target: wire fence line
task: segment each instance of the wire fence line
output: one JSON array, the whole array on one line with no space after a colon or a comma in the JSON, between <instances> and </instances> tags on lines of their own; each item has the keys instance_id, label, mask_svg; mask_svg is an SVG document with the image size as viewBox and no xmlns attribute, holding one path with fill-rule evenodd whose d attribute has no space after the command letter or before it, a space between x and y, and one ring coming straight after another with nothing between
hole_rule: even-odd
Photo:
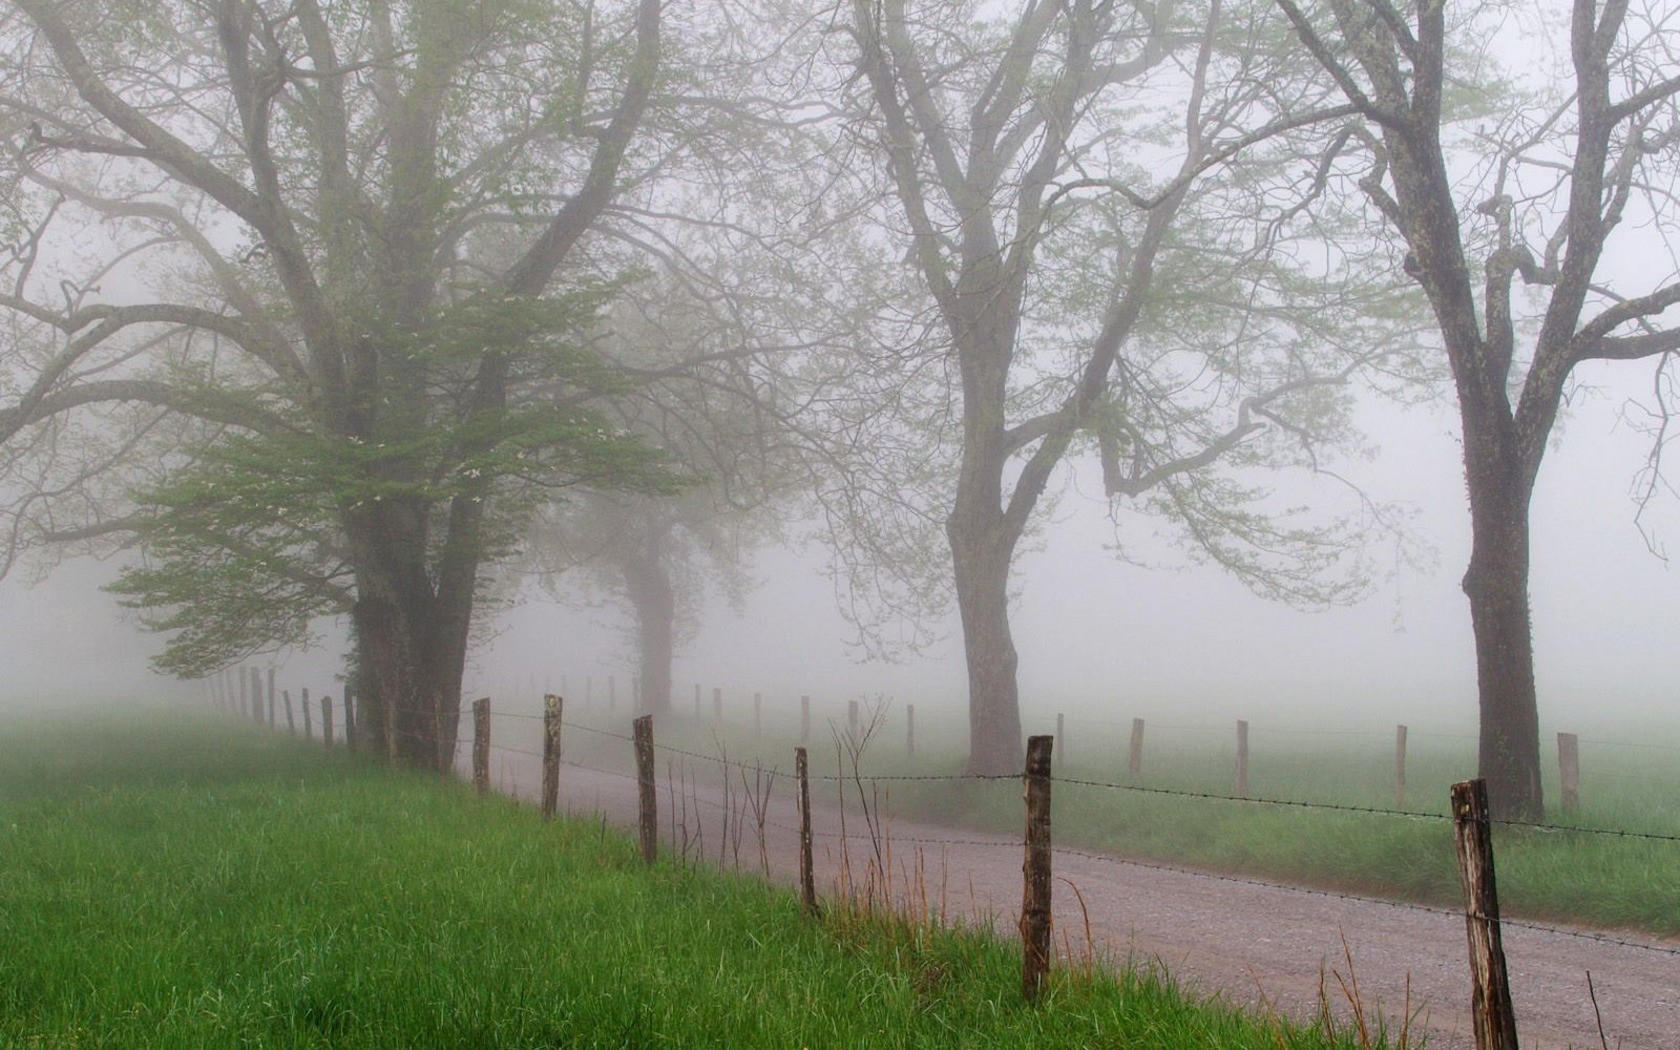
<instances>
[{"instance_id":1,"label":"wire fence line","mask_svg":"<svg viewBox=\"0 0 1680 1050\"><path fill-rule=\"evenodd\" d=\"M1057 855L1070 856L1112 865L1170 873L1213 882L1251 887L1302 896L1412 911L1461 920L1464 911L1435 905L1364 895L1139 859L1058 844L1052 848ZM1531 920L1503 918L1503 925L1671 957L1680 957L1680 948L1629 940L1603 932L1556 926ZM886 844L903 845L955 846L1019 850L1020 840L1004 836L985 838L892 834L890 819L882 826ZM732 805L695 793L686 796L686 802L746 816L746 802ZM561 765L623 780L636 781L636 775L563 758ZM871 833L866 829L844 832L812 829L812 836L822 840L868 841ZM930 779L998 781L1022 779L1019 775L1000 776L955 775ZM796 835L800 828L774 820L765 820L761 826ZM761 769L712 756L699 756L745 772ZM825 780L867 783L876 777L830 777ZM695 753L658 745L656 749L690 757ZM1392 815L1413 816L1417 814L1400 813ZM1256 801L1234 798L1227 801Z\"/></svg>"}]
</instances>

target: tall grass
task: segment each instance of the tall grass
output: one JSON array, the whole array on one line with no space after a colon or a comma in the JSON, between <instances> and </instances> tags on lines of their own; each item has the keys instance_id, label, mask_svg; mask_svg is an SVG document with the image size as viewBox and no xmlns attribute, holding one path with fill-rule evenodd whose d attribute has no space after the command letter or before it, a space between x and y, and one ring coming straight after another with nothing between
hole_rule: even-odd
<instances>
[{"instance_id":1,"label":"tall grass","mask_svg":"<svg viewBox=\"0 0 1680 1050\"><path fill-rule=\"evenodd\" d=\"M1318 1032L1187 1000L1163 974L1060 971L1039 1009L1021 1004L1016 951L986 936L846 913L811 922L787 892L693 868L640 865L630 841L589 821L542 823L532 809L474 796L457 784L376 768L246 727L156 710L96 725L4 724L0 738L0 1046L529 1047L727 1046L734 1047L1055 1046L1173 1048L1329 1047L1341 1044Z\"/></svg>"}]
</instances>

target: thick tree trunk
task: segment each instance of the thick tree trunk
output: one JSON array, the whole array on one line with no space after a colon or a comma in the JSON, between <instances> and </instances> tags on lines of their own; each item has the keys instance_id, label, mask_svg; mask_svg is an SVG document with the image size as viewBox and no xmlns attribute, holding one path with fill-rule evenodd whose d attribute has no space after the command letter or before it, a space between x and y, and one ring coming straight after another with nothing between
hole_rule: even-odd
<instances>
[{"instance_id":1,"label":"thick tree trunk","mask_svg":"<svg viewBox=\"0 0 1680 1050\"><path fill-rule=\"evenodd\" d=\"M390 760L444 774L452 770L459 729L461 689L471 613L471 586L462 586L437 595L421 561L403 555L406 549L389 515L373 514L349 525L356 562L357 601L352 618L357 658L357 681L364 703L364 732Z\"/></svg>"},{"instance_id":2,"label":"thick tree trunk","mask_svg":"<svg viewBox=\"0 0 1680 1050\"><path fill-rule=\"evenodd\" d=\"M1008 581L1013 545L966 536L954 516L949 527L958 605L961 618L969 686L970 745L969 771L994 776L1019 771L1022 751L1021 720L1017 677L1018 657L1012 638L1008 615Z\"/></svg>"},{"instance_id":3,"label":"thick tree trunk","mask_svg":"<svg viewBox=\"0 0 1680 1050\"><path fill-rule=\"evenodd\" d=\"M1496 819L1539 820L1543 816L1538 719L1528 585L1530 565L1528 508L1530 492L1517 471L1494 448L1494 441L1476 439L1466 419L1465 463L1472 510L1472 555L1462 586L1469 600L1476 648L1480 712L1478 772L1487 783L1492 813Z\"/></svg>"},{"instance_id":4,"label":"thick tree trunk","mask_svg":"<svg viewBox=\"0 0 1680 1050\"><path fill-rule=\"evenodd\" d=\"M627 592L637 621L638 659L641 688L641 713L665 714L671 710L672 670L675 648L675 597L664 556L664 531L653 531L622 566Z\"/></svg>"}]
</instances>

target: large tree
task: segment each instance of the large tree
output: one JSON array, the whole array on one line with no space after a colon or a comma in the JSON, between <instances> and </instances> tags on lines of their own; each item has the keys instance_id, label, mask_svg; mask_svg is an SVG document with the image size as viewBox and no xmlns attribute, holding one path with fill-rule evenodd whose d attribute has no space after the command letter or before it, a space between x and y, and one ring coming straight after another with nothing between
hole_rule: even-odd
<instances>
[{"instance_id":1,"label":"large tree","mask_svg":"<svg viewBox=\"0 0 1680 1050\"><path fill-rule=\"evenodd\" d=\"M1680 70L1669 44L1675 13L1660 6L1632 16L1626 0L1575 0L1567 12L1567 59L1555 86L1514 83L1508 110L1467 104L1459 85L1474 81L1494 42L1533 49L1532 64L1549 74L1548 34L1525 44L1503 14L1485 17L1480 5L1422 2L1405 11L1382 0L1334 0L1310 10L1278 0L1304 42L1370 128L1360 132L1368 160L1356 184L1405 247L1404 268L1428 297L1457 394L1473 544L1464 582L1475 639L1480 707L1479 768L1498 816L1533 820L1543 815L1537 702L1530 617L1530 503L1572 371L1583 362L1661 357L1680 349L1680 331L1670 311L1680 300L1680 281L1671 252L1639 250L1651 227L1673 219L1670 185L1680 153ZM1615 259L1618 238L1643 261L1636 267Z\"/></svg>"},{"instance_id":2,"label":"large tree","mask_svg":"<svg viewBox=\"0 0 1680 1050\"><path fill-rule=\"evenodd\" d=\"M894 238L917 287L892 305L896 325L865 348L876 356L853 382L849 424L835 431L858 443L833 491L865 543L923 542L918 555L896 554L899 578L919 597L935 572L954 582L969 682L971 766L992 773L1017 768L1022 724L1009 610L1013 562L1070 454L1086 450L1100 458L1107 493L1121 509L1136 502L1178 523L1188 544L1263 593L1308 603L1342 600L1357 589L1357 573L1332 573L1345 549L1332 526L1293 519L1254 489L1248 467L1313 463L1318 449L1347 434L1340 390L1353 375L1387 356L1384 337L1363 326L1390 290L1352 251L1325 252L1324 239L1337 220L1323 204L1325 166L1342 141L1320 125L1349 111L1299 75L1300 60L1283 24L1261 4L1126 5L1079 0L1009 5L856 0L850 6L849 148L870 150L896 207L883 232ZM934 524L942 531L948 559L941 568L925 543Z\"/></svg>"},{"instance_id":3,"label":"large tree","mask_svg":"<svg viewBox=\"0 0 1680 1050\"><path fill-rule=\"evenodd\" d=\"M126 585L139 601L174 603L175 668L200 671L252 645L287 638L319 612L349 613L366 729L405 761L444 768L453 760L463 664L483 567L511 541L513 520L543 489L576 483L664 488L669 480L643 442L610 427L588 405L623 388L590 344L614 276L589 245L623 185L659 158L637 155L637 142L661 75L661 3L379 1L335 5L229 0L131 5L15 0L6 117L21 133L24 176L98 234L94 249L121 260L97 301L62 300L44 278L7 299L11 310L60 335L67 369L44 380L16 422L36 421L96 401L154 404L201 422L198 438L172 453L179 473L151 494L150 565Z\"/></svg>"}]
</instances>

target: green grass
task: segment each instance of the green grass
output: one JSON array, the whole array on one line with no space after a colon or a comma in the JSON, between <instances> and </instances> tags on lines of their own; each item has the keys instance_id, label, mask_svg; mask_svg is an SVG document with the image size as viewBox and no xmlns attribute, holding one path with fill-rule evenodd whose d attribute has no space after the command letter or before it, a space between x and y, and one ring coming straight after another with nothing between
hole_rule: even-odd
<instances>
[{"instance_id":1,"label":"green grass","mask_svg":"<svg viewBox=\"0 0 1680 1050\"><path fill-rule=\"evenodd\" d=\"M787 892L706 871L639 864L629 841L590 822L542 823L531 809L474 796L457 784L383 770L240 725L158 709L84 725L46 721L0 724L0 1047L628 1047L647 1046L796 1047L984 1046L1189 1048L1332 1047L1323 1035L1188 1001L1159 973L1128 973L1117 979L1061 970L1039 1008L1021 1003L1016 950L979 934L841 916L810 922Z\"/></svg>"}]
</instances>

